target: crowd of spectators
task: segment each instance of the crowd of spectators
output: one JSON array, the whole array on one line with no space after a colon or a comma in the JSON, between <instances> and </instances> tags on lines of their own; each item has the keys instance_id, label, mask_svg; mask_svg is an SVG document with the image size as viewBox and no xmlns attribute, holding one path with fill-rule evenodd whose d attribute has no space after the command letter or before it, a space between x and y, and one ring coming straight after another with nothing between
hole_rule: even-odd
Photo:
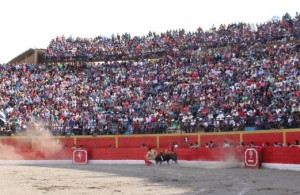
<instances>
[{"instance_id":1,"label":"crowd of spectators","mask_svg":"<svg viewBox=\"0 0 300 195\"><path fill-rule=\"evenodd\" d=\"M164 33L158 35L150 32L148 36L131 38L129 34L105 39L101 37L94 39L66 39L62 37L51 42L46 55L47 63L38 65L22 64L0 64L0 111L7 117L7 122L0 131L0 135L21 134L28 129L35 130L35 134L49 132L55 135L89 135L112 134L153 133L167 133L178 129L187 133L203 131L208 132L243 130L247 127L263 129L300 128L299 116L294 114L300 104L300 81L299 30L300 18L298 14L293 19L286 15L279 21L258 25L257 31L253 31L248 24L221 26L219 30L204 32L200 29L193 33L187 33L183 30ZM102 62L53 62L59 59L81 59L87 56L92 59L106 59ZM109 59L119 59L119 55L126 56L130 59L138 57L140 60L106 60ZM152 60L143 57L146 52Z\"/></svg>"},{"instance_id":2,"label":"crowd of spectators","mask_svg":"<svg viewBox=\"0 0 300 195\"><path fill-rule=\"evenodd\" d=\"M172 30L158 34L154 32L150 32L144 36L136 36L132 37L129 33L113 35L110 37L99 36L94 38L72 38L74 37L65 38L64 36L53 39L48 46L45 58L46 61L60 62L63 61L96 61L121 60L135 58L139 58L144 59L163 56L167 54L176 57L184 55L188 52L210 48L231 47L248 47L257 44L264 44L280 40L284 40L289 41L295 39L300 39L300 25L298 12L293 19L289 14L285 14L280 21L274 20L261 24L254 25L243 23L235 23L227 25L220 25L218 30L215 26L204 32L200 26L195 32L188 32L183 29L177 30Z\"/></svg>"}]
</instances>

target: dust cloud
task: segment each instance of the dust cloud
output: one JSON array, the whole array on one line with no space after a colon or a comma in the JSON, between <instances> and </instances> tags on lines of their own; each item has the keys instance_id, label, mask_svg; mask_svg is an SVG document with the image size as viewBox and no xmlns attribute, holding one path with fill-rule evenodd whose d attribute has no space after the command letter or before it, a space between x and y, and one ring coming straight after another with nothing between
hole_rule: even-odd
<instances>
[{"instance_id":1,"label":"dust cloud","mask_svg":"<svg viewBox=\"0 0 300 195\"><path fill-rule=\"evenodd\" d=\"M24 159L22 155L18 152L18 150L17 152L15 147L11 145L7 145L3 143L3 139L1 139L0 142L0 148L1 154L0 159L3 160L22 160Z\"/></svg>"},{"instance_id":2,"label":"dust cloud","mask_svg":"<svg viewBox=\"0 0 300 195\"><path fill-rule=\"evenodd\" d=\"M23 132L21 136L9 137L4 137L0 139L0 149L1 151L0 160L21 160L34 159L38 155L41 157L45 157L45 159L52 156L58 152L63 148L63 144L61 142L59 138L52 136L49 131L42 122L37 122L34 128L29 129Z\"/></svg>"}]
</instances>

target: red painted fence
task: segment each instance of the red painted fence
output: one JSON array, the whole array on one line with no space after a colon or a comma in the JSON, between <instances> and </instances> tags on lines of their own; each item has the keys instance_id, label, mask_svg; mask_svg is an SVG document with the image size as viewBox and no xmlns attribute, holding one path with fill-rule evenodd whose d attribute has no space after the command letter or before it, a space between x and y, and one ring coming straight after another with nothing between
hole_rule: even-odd
<instances>
[{"instance_id":1,"label":"red painted fence","mask_svg":"<svg viewBox=\"0 0 300 195\"><path fill-rule=\"evenodd\" d=\"M74 137L0 137L0 149L1 151L0 160L57 160L72 159L73 145L82 146L88 150L88 154L89 160L142 160L147 152L147 148L141 148L142 143L159 151L167 149L171 150L171 145L175 140L180 147L175 149L178 154L178 160L185 160L223 161L233 159L243 161L243 157L245 148L238 146L241 141L248 143L251 141L258 145L269 142L272 146L274 142L289 143L294 143L295 140L300 140L300 130L275 130L273 131L237 132L223 133L210 133L188 134L140 135L130 135L102 136L94 137L90 136ZM300 164L300 148L284 147L275 147L271 146L262 148L263 162L270 163ZM217 144L218 148L203 148L204 144L211 141ZM232 143L235 147L225 148L222 147L224 140ZM198 142L201 148L188 148L188 144Z\"/></svg>"}]
</instances>

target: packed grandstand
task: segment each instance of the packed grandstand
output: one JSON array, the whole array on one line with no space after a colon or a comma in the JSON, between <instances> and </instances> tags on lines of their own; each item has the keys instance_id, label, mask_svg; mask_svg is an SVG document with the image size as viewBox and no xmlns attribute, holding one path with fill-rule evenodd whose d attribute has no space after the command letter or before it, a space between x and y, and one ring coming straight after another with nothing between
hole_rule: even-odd
<instances>
[{"instance_id":1,"label":"packed grandstand","mask_svg":"<svg viewBox=\"0 0 300 195\"><path fill-rule=\"evenodd\" d=\"M116 35L109 37L98 36L92 39L88 38L57 37L51 41L44 56L44 63L36 65L26 64L0 64L0 109L1 135L21 135L29 129L39 129L34 133L50 132L54 135L86 135L164 133L180 131L191 132L240 131L247 128L264 129L299 128L300 82L299 46L300 40L300 17L297 13L293 19L286 13L280 20L270 21L263 24L252 25L244 23L235 23L204 31L200 28L193 32L188 32L182 29L161 33L149 32L146 36Z\"/></svg>"}]
</instances>

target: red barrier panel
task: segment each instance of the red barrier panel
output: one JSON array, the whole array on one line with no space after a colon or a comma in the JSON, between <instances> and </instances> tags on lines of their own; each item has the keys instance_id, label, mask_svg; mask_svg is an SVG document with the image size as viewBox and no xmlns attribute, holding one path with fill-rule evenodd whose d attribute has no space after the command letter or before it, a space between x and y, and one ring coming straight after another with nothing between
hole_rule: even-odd
<instances>
[{"instance_id":1,"label":"red barrier panel","mask_svg":"<svg viewBox=\"0 0 300 195\"><path fill-rule=\"evenodd\" d=\"M111 136L109 137L77 137L76 142L77 147L80 147L78 146L83 145L84 147L85 148L89 150L93 148L103 148L116 147L115 138L116 137Z\"/></svg>"},{"instance_id":2,"label":"red barrier panel","mask_svg":"<svg viewBox=\"0 0 300 195\"><path fill-rule=\"evenodd\" d=\"M32 139L28 137L29 138L25 137L26 138L22 137L15 137L17 138L11 137L3 137L5 138L0 138L0 147L3 146L11 146L15 148L32 148Z\"/></svg>"},{"instance_id":3,"label":"red barrier panel","mask_svg":"<svg viewBox=\"0 0 300 195\"><path fill-rule=\"evenodd\" d=\"M9 147L11 148L1 148L2 152L1 150L0 160L26 160L35 159L35 156L32 149L28 148L15 148Z\"/></svg>"},{"instance_id":4,"label":"red barrier panel","mask_svg":"<svg viewBox=\"0 0 300 195\"><path fill-rule=\"evenodd\" d=\"M205 148L201 147L203 148L196 148L186 149L178 148L174 150L178 155L178 159L181 160L192 160L211 161L219 161L236 160L242 162L243 160L244 148L238 147L222 148L224 147L214 148Z\"/></svg>"},{"instance_id":5,"label":"red barrier panel","mask_svg":"<svg viewBox=\"0 0 300 195\"><path fill-rule=\"evenodd\" d=\"M177 142L179 148L187 148L190 146L187 144L191 143L198 142L198 136L196 135L184 134L186 135L182 135L164 136L159 136L159 147L164 148L172 149L172 144L174 141Z\"/></svg>"},{"instance_id":6,"label":"red barrier panel","mask_svg":"<svg viewBox=\"0 0 300 195\"><path fill-rule=\"evenodd\" d=\"M167 148L167 149L171 150L172 146L173 141L174 142L178 142L176 143L180 146L178 147L183 147L183 140L182 142L183 138L184 137L176 135L173 135L169 136L159 136L159 147L163 148Z\"/></svg>"},{"instance_id":7,"label":"red barrier panel","mask_svg":"<svg viewBox=\"0 0 300 195\"><path fill-rule=\"evenodd\" d=\"M178 160L190 160L213 161L227 161L236 160L240 162L244 162L244 151L248 148L236 147L229 148L207 148L189 149L179 148L174 150L178 155ZM147 153L147 149L137 148L104 149L98 148L100 149L93 149L91 154L89 154L91 160L125 160L123 159L132 160L142 160ZM300 164L300 148L276 147L262 147L263 162L270 163L289 163ZM165 148L153 148L158 152L163 151Z\"/></svg>"},{"instance_id":8,"label":"red barrier panel","mask_svg":"<svg viewBox=\"0 0 300 195\"><path fill-rule=\"evenodd\" d=\"M144 159L145 156L148 150L145 148L117 148L119 149L111 148L107 149L101 148L96 148L92 150L91 150L88 155L89 155L89 160L140 160Z\"/></svg>"},{"instance_id":9,"label":"red barrier panel","mask_svg":"<svg viewBox=\"0 0 300 195\"><path fill-rule=\"evenodd\" d=\"M73 155L73 149L63 149L52 151L54 150L49 150L45 149L47 150L34 150L32 151L34 156L36 160L71 160Z\"/></svg>"},{"instance_id":10,"label":"red barrier panel","mask_svg":"<svg viewBox=\"0 0 300 195\"><path fill-rule=\"evenodd\" d=\"M63 148L66 143L71 143L73 142L71 138L67 138L53 137L35 137L33 141L33 148L38 150L39 149L59 150Z\"/></svg>"},{"instance_id":11,"label":"red barrier panel","mask_svg":"<svg viewBox=\"0 0 300 195\"><path fill-rule=\"evenodd\" d=\"M240 144L240 134L210 134L206 135L201 135L200 139L201 145L202 146L206 145L204 144L206 143L210 143L208 142L213 141L218 147L222 147L224 143L224 139L225 140L229 143L234 144L232 145L236 146Z\"/></svg>"},{"instance_id":12,"label":"red barrier panel","mask_svg":"<svg viewBox=\"0 0 300 195\"><path fill-rule=\"evenodd\" d=\"M275 163L294 164L300 164L300 148L281 147L264 147L262 148L263 162L266 163Z\"/></svg>"},{"instance_id":13,"label":"red barrier panel","mask_svg":"<svg viewBox=\"0 0 300 195\"><path fill-rule=\"evenodd\" d=\"M72 137L59 137L54 141L64 147L66 146L67 148L71 148L74 144L74 138Z\"/></svg>"},{"instance_id":14,"label":"red barrier panel","mask_svg":"<svg viewBox=\"0 0 300 195\"><path fill-rule=\"evenodd\" d=\"M177 152L179 160L191 160L212 161L216 161L237 160L241 162L243 161L243 155L246 148L236 147L230 148L203 148L189 149L179 148L174 150ZM0 156L0 160L72 160L73 149L62 149L53 151L46 149L41 150L39 149L19 149L21 148L10 151L2 152L2 155ZM89 160L143 160L143 159L147 152L147 148L118 148L120 149L112 148L95 148L90 150L88 154ZM263 147L262 150L263 159L262 160L263 163L273 163L296 164L300 164L300 148L278 147ZM163 151L165 148L154 148L158 152Z\"/></svg>"},{"instance_id":15,"label":"red barrier panel","mask_svg":"<svg viewBox=\"0 0 300 195\"><path fill-rule=\"evenodd\" d=\"M295 144L295 140L300 140L300 132L286 132L286 143Z\"/></svg>"},{"instance_id":16,"label":"red barrier panel","mask_svg":"<svg viewBox=\"0 0 300 195\"><path fill-rule=\"evenodd\" d=\"M71 146L75 143L78 146L83 145L88 152L89 159L94 160L143 160L147 152L147 148L139 148L143 142L146 146L152 145L159 152L167 149L171 150L171 146L174 140L178 143L179 147L174 150L178 153L178 160L198 160L215 161L226 160L230 158L234 159L243 160L243 152L244 148L237 147L227 148L220 147L225 139L226 140L236 145L240 142L240 137L242 137L244 142L247 144L251 141L258 145L268 142L272 144L275 142L283 142L284 134L287 142L292 142L296 139L299 139L300 131L285 131L281 131L259 132L248 132L225 134L226 133L206 134L189 134L155 135L119 136L77 137L29 137L0 137L0 143L1 153L0 160L6 159L7 160L23 159L32 160L49 160L72 159L72 149L63 149L65 145ZM270 163L289 163L300 164L300 148L278 147L264 147L262 150L263 162ZM195 143L200 138L201 145L212 140L219 146L216 148L187 148L189 143ZM186 137L188 141L185 143Z\"/></svg>"},{"instance_id":17,"label":"red barrier panel","mask_svg":"<svg viewBox=\"0 0 300 195\"><path fill-rule=\"evenodd\" d=\"M252 140L255 144L255 145L262 146L264 143L269 142L271 146L272 144L273 146L274 142L278 142L283 143L283 132L269 132L265 133L244 133L243 136L243 140L245 144L249 144Z\"/></svg>"},{"instance_id":18,"label":"red barrier panel","mask_svg":"<svg viewBox=\"0 0 300 195\"><path fill-rule=\"evenodd\" d=\"M132 135L134 136L122 136L118 137L118 148L140 148L142 144L145 144L146 147L157 147L157 136L138 136Z\"/></svg>"},{"instance_id":19,"label":"red barrier panel","mask_svg":"<svg viewBox=\"0 0 300 195\"><path fill-rule=\"evenodd\" d=\"M0 160L71 160L72 158L72 154L73 150L72 149L68 149L50 150L45 149L41 150L30 149L26 148L18 148L20 149L16 149L7 151L1 151L2 155L0 156Z\"/></svg>"}]
</instances>

